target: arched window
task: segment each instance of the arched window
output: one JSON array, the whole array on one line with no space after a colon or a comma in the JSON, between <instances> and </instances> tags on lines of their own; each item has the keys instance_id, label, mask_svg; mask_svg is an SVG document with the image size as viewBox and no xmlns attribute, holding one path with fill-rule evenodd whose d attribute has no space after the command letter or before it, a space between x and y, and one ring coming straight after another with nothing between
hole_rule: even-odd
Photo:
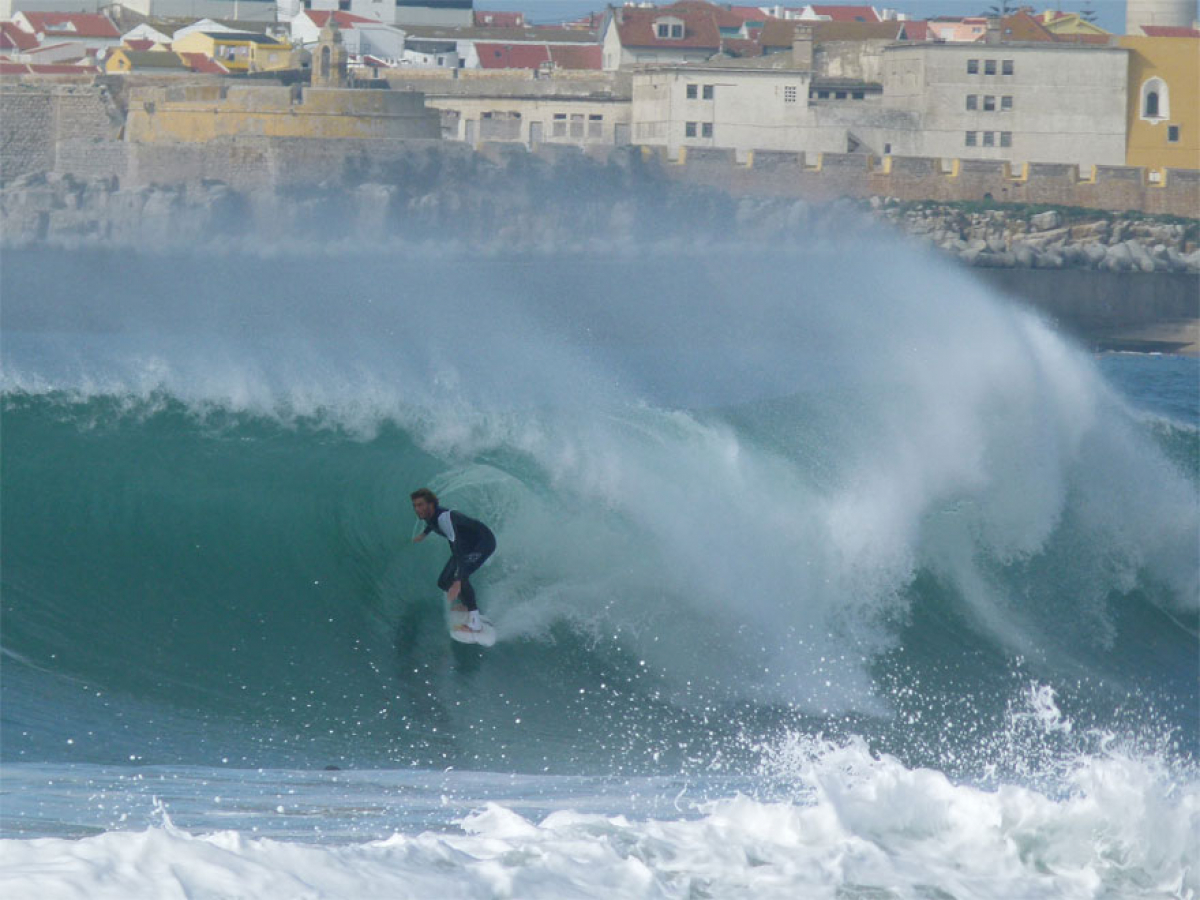
<instances>
[{"instance_id":1,"label":"arched window","mask_svg":"<svg viewBox=\"0 0 1200 900\"><path fill-rule=\"evenodd\" d=\"M329 46L323 46L320 48L319 67L319 76L324 79L330 78L331 60L331 52Z\"/></svg>"},{"instance_id":2,"label":"arched window","mask_svg":"<svg viewBox=\"0 0 1200 900\"><path fill-rule=\"evenodd\" d=\"M1141 119L1156 121L1164 120L1170 118L1169 103L1169 93L1167 85L1162 79L1156 77L1147 80L1142 86L1141 95Z\"/></svg>"}]
</instances>

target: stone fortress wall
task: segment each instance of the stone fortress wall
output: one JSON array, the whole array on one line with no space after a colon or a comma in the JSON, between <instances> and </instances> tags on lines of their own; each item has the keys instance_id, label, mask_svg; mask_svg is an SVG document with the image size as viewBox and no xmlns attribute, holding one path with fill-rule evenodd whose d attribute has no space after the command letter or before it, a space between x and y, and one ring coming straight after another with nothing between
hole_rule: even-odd
<instances>
[{"instance_id":1,"label":"stone fortress wall","mask_svg":"<svg viewBox=\"0 0 1200 900\"><path fill-rule=\"evenodd\" d=\"M220 84L130 89L124 118L106 85L34 85L0 84L0 181L7 183L31 173L50 172L86 179L115 178L124 186L222 181L240 189L326 183L331 172L359 171L362 181L375 180L413 155L481 153L484 157L527 153L546 158L583 153L600 158L627 148L590 146L585 151L567 146L469 145L440 141L436 112L425 109L421 92L319 89L265 85L225 86ZM1019 168L997 161L895 157L875 158L859 154L754 153L739 163L732 151L689 149L670 160L661 150L645 148L642 156L659 161L667 177L716 187L736 195L792 197L816 201L877 196L908 200L1008 202L1068 206L1195 218L1200 207L1200 170L1169 169L1161 173L1133 167L1098 167L1086 173L1071 165L1029 163Z\"/></svg>"}]
</instances>

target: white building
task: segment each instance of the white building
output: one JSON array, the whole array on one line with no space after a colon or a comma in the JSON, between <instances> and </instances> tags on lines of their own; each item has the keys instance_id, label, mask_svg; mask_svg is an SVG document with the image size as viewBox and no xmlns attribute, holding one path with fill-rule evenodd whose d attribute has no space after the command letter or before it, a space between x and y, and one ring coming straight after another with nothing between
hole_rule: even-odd
<instances>
[{"instance_id":1,"label":"white building","mask_svg":"<svg viewBox=\"0 0 1200 900\"><path fill-rule=\"evenodd\" d=\"M1081 44L1034 43L956 44L923 43L910 45L896 44L884 50L884 103L888 108L913 114L914 129L897 131L891 136L892 152L903 155L976 158L1060 163L1121 165L1125 164L1128 51L1122 48Z\"/></svg>"},{"instance_id":2,"label":"white building","mask_svg":"<svg viewBox=\"0 0 1200 900\"><path fill-rule=\"evenodd\" d=\"M727 60L698 65L646 68L633 74L631 117L634 143L666 147L669 155L676 156L683 146L732 150L743 162L752 150L883 154L894 129L915 127L914 115L885 109L881 85L852 80L819 78L809 69L795 68L789 54L748 60Z\"/></svg>"},{"instance_id":3,"label":"white building","mask_svg":"<svg viewBox=\"0 0 1200 900\"><path fill-rule=\"evenodd\" d=\"M792 53L745 60L715 60L708 63L644 68L633 75L631 123L634 143L665 147L672 157L684 146L731 150L743 161L754 150L988 159L1013 162L1058 162L1089 166L1125 164L1127 50L1115 47L1072 44L978 44L894 43L884 48L881 82L831 77L814 69L812 46L798 40Z\"/></svg>"}]
</instances>

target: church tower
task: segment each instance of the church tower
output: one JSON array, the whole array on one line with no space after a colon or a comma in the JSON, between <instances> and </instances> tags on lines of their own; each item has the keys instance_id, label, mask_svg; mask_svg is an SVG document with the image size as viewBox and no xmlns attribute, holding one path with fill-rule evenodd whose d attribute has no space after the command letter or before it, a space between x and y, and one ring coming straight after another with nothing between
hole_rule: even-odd
<instances>
[{"instance_id":1,"label":"church tower","mask_svg":"<svg viewBox=\"0 0 1200 900\"><path fill-rule=\"evenodd\" d=\"M331 12L327 24L320 32L318 42L312 52L311 69L311 86L315 88L344 88L347 83L347 53L341 32L335 20L336 13Z\"/></svg>"}]
</instances>

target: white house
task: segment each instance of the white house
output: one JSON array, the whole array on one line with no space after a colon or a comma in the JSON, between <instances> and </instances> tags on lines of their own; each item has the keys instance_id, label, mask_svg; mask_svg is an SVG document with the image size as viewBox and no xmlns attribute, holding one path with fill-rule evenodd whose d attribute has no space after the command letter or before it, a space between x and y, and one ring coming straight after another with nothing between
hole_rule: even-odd
<instances>
[{"instance_id":1,"label":"white house","mask_svg":"<svg viewBox=\"0 0 1200 900\"><path fill-rule=\"evenodd\" d=\"M721 50L721 33L714 17L703 10L681 4L677 6L655 8L627 7L609 8L601 32L603 70L612 71L637 65L704 62Z\"/></svg>"},{"instance_id":2,"label":"white house","mask_svg":"<svg viewBox=\"0 0 1200 900\"><path fill-rule=\"evenodd\" d=\"M894 152L907 155L1069 163L1081 165L1124 165L1126 151L1128 50L1104 45L1047 42L976 44L923 42L891 45L884 50L884 102L888 108L916 113L918 128L894 134Z\"/></svg>"}]
</instances>

